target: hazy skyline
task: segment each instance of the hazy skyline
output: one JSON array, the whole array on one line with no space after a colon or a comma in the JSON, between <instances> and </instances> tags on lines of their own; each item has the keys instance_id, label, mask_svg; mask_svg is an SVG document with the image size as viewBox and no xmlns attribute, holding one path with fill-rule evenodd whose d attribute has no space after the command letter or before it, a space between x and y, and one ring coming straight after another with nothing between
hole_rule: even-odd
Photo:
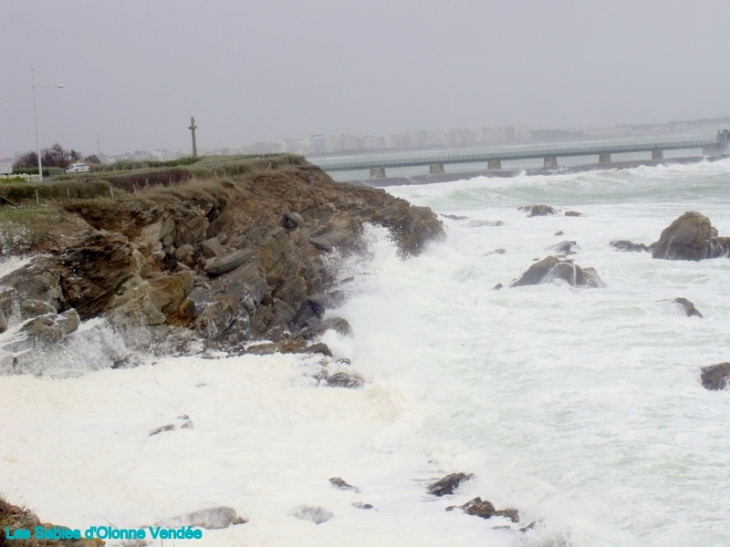
<instances>
[{"instance_id":1,"label":"hazy skyline","mask_svg":"<svg viewBox=\"0 0 730 547\"><path fill-rule=\"evenodd\" d=\"M270 0L264 1L124 0L1 0L0 5L0 158L35 148L31 64L35 65L36 85L64 84L65 88L36 90L41 148L57 142L88 154L97 152L97 137L103 153L190 147L189 119L195 115L199 148L237 147L261 140L276 140L322 133L384 134L414 129L526 124L538 128L654 123L728 115L730 36L730 5L720 1L594 1L484 0L426 1L372 0L368 2Z\"/></svg>"}]
</instances>

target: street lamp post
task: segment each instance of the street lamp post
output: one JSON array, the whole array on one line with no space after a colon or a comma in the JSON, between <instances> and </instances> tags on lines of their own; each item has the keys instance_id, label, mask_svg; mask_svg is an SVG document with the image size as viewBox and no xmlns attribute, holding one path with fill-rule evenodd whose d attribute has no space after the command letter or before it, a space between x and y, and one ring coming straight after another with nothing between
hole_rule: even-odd
<instances>
[{"instance_id":1,"label":"street lamp post","mask_svg":"<svg viewBox=\"0 0 730 547\"><path fill-rule=\"evenodd\" d=\"M37 118L36 97L35 90L38 88L64 88L63 84L56 84L52 86L36 86L34 80L34 68L32 64L32 78L33 100L34 113L35 131L36 144L39 176L41 182L43 182L42 164L40 148L39 144L38 127Z\"/></svg>"}]
</instances>

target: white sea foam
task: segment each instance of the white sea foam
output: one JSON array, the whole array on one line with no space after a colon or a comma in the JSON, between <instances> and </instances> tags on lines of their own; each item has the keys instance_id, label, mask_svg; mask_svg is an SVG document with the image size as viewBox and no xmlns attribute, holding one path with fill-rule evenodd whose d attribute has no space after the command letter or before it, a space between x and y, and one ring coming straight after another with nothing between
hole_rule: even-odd
<instances>
[{"instance_id":1,"label":"white sea foam","mask_svg":"<svg viewBox=\"0 0 730 547\"><path fill-rule=\"evenodd\" d=\"M195 545L401 545L655 547L670 545L730 545L729 496L724 474L730 465L730 440L724 420L730 409L729 393L705 391L699 382L699 367L730 360L730 262L725 258L696 262L653 261L648 253L618 253L607 244L619 238L650 244L672 220L688 209L706 213L722 235L730 235L729 160L691 165L507 179L486 179L390 189L395 195L468 220L444 219L449 238L404 262L383 229L368 227L369 256L337 263L349 298L333 315L343 315L354 328L353 338L328 332L323 339L337 355L353 360L349 369L369 380L364 390L325 389L312 376L319 358L275 355L204 360L195 357L162 359L131 370L102 370L76 378L0 377L0 491L37 509L45 520L81 527L111 522L120 527L144 525L215 505L230 505L251 522L224 530L210 531ZM601 289L574 289L561 283L492 291L496 283L508 284L561 240L577 240L576 264L595 267L607 286ZM523 525L537 520L540 524L525 534L489 530L506 519L484 520L444 509L477 496L520 511ZM455 470L477 474L446 501L425 495L427 482ZM528 217L516 207L535 203L581 211L582 217ZM321 507L335 517L318 525L292 516L299 506ZM686 317L669 301L681 295L694 302L705 318ZM147 436L184 413L196 427ZM327 479L339 475L363 493L333 489ZM503 220L503 226L469 226L469 220ZM356 509L354 500L373 504L378 511ZM506 254L486 254L501 247Z\"/></svg>"}]
</instances>

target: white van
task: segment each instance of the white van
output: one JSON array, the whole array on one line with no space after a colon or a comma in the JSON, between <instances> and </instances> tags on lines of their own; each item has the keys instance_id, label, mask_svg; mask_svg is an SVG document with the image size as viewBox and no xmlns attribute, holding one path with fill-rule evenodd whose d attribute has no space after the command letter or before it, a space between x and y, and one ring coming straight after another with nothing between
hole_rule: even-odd
<instances>
[{"instance_id":1,"label":"white van","mask_svg":"<svg viewBox=\"0 0 730 547\"><path fill-rule=\"evenodd\" d=\"M92 169L87 164L83 163L74 163L65 170L67 174L75 173L88 172Z\"/></svg>"}]
</instances>

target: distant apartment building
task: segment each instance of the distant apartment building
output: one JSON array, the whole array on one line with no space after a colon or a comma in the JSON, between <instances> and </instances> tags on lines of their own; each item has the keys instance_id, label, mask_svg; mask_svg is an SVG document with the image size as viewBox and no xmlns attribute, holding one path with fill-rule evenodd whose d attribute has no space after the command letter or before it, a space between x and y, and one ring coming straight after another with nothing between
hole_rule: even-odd
<instances>
[{"instance_id":1,"label":"distant apartment building","mask_svg":"<svg viewBox=\"0 0 730 547\"><path fill-rule=\"evenodd\" d=\"M365 136L364 139L364 148L370 150L386 148L385 141L385 137L379 136Z\"/></svg>"},{"instance_id":2,"label":"distant apartment building","mask_svg":"<svg viewBox=\"0 0 730 547\"><path fill-rule=\"evenodd\" d=\"M323 134L319 134L308 136L307 150L309 154L324 154L326 151L326 140Z\"/></svg>"},{"instance_id":3,"label":"distant apartment building","mask_svg":"<svg viewBox=\"0 0 730 547\"><path fill-rule=\"evenodd\" d=\"M408 140L405 134L392 134L385 137L386 148L399 149L408 148Z\"/></svg>"},{"instance_id":4,"label":"distant apartment building","mask_svg":"<svg viewBox=\"0 0 730 547\"><path fill-rule=\"evenodd\" d=\"M477 145L478 139L475 131L470 129L455 128L448 131L448 145L454 147Z\"/></svg>"},{"instance_id":5,"label":"distant apartment building","mask_svg":"<svg viewBox=\"0 0 730 547\"><path fill-rule=\"evenodd\" d=\"M532 140L532 133L529 126L521 125L519 126L505 126L485 127L480 130L481 138L480 142L483 144L507 144L521 142L528 142Z\"/></svg>"},{"instance_id":6,"label":"distant apartment building","mask_svg":"<svg viewBox=\"0 0 730 547\"><path fill-rule=\"evenodd\" d=\"M342 148L342 139L340 135L330 135L326 137L326 151L329 153L334 153L339 152Z\"/></svg>"},{"instance_id":7,"label":"distant apartment building","mask_svg":"<svg viewBox=\"0 0 730 547\"><path fill-rule=\"evenodd\" d=\"M279 142L267 142L259 141L248 147L247 152L253 154L264 154L279 153L284 152L284 147L283 143Z\"/></svg>"},{"instance_id":8,"label":"distant apartment building","mask_svg":"<svg viewBox=\"0 0 730 547\"><path fill-rule=\"evenodd\" d=\"M406 136L409 148L424 148L428 147L428 131L424 130L413 130L406 132Z\"/></svg>"},{"instance_id":9,"label":"distant apartment building","mask_svg":"<svg viewBox=\"0 0 730 547\"><path fill-rule=\"evenodd\" d=\"M514 133L516 142L530 142L532 139L532 131L530 127L526 125L520 125L518 126L514 126Z\"/></svg>"},{"instance_id":10,"label":"distant apartment building","mask_svg":"<svg viewBox=\"0 0 730 547\"><path fill-rule=\"evenodd\" d=\"M352 151L357 150L364 148L364 144L363 139L354 135L347 134L343 134L341 137L341 142L342 150Z\"/></svg>"},{"instance_id":11,"label":"distant apartment building","mask_svg":"<svg viewBox=\"0 0 730 547\"><path fill-rule=\"evenodd\" d=\"M444 146L444 138L443 134L441 130L427 130L427 146L429 147Z\"/></svg>"}]
</instances>

